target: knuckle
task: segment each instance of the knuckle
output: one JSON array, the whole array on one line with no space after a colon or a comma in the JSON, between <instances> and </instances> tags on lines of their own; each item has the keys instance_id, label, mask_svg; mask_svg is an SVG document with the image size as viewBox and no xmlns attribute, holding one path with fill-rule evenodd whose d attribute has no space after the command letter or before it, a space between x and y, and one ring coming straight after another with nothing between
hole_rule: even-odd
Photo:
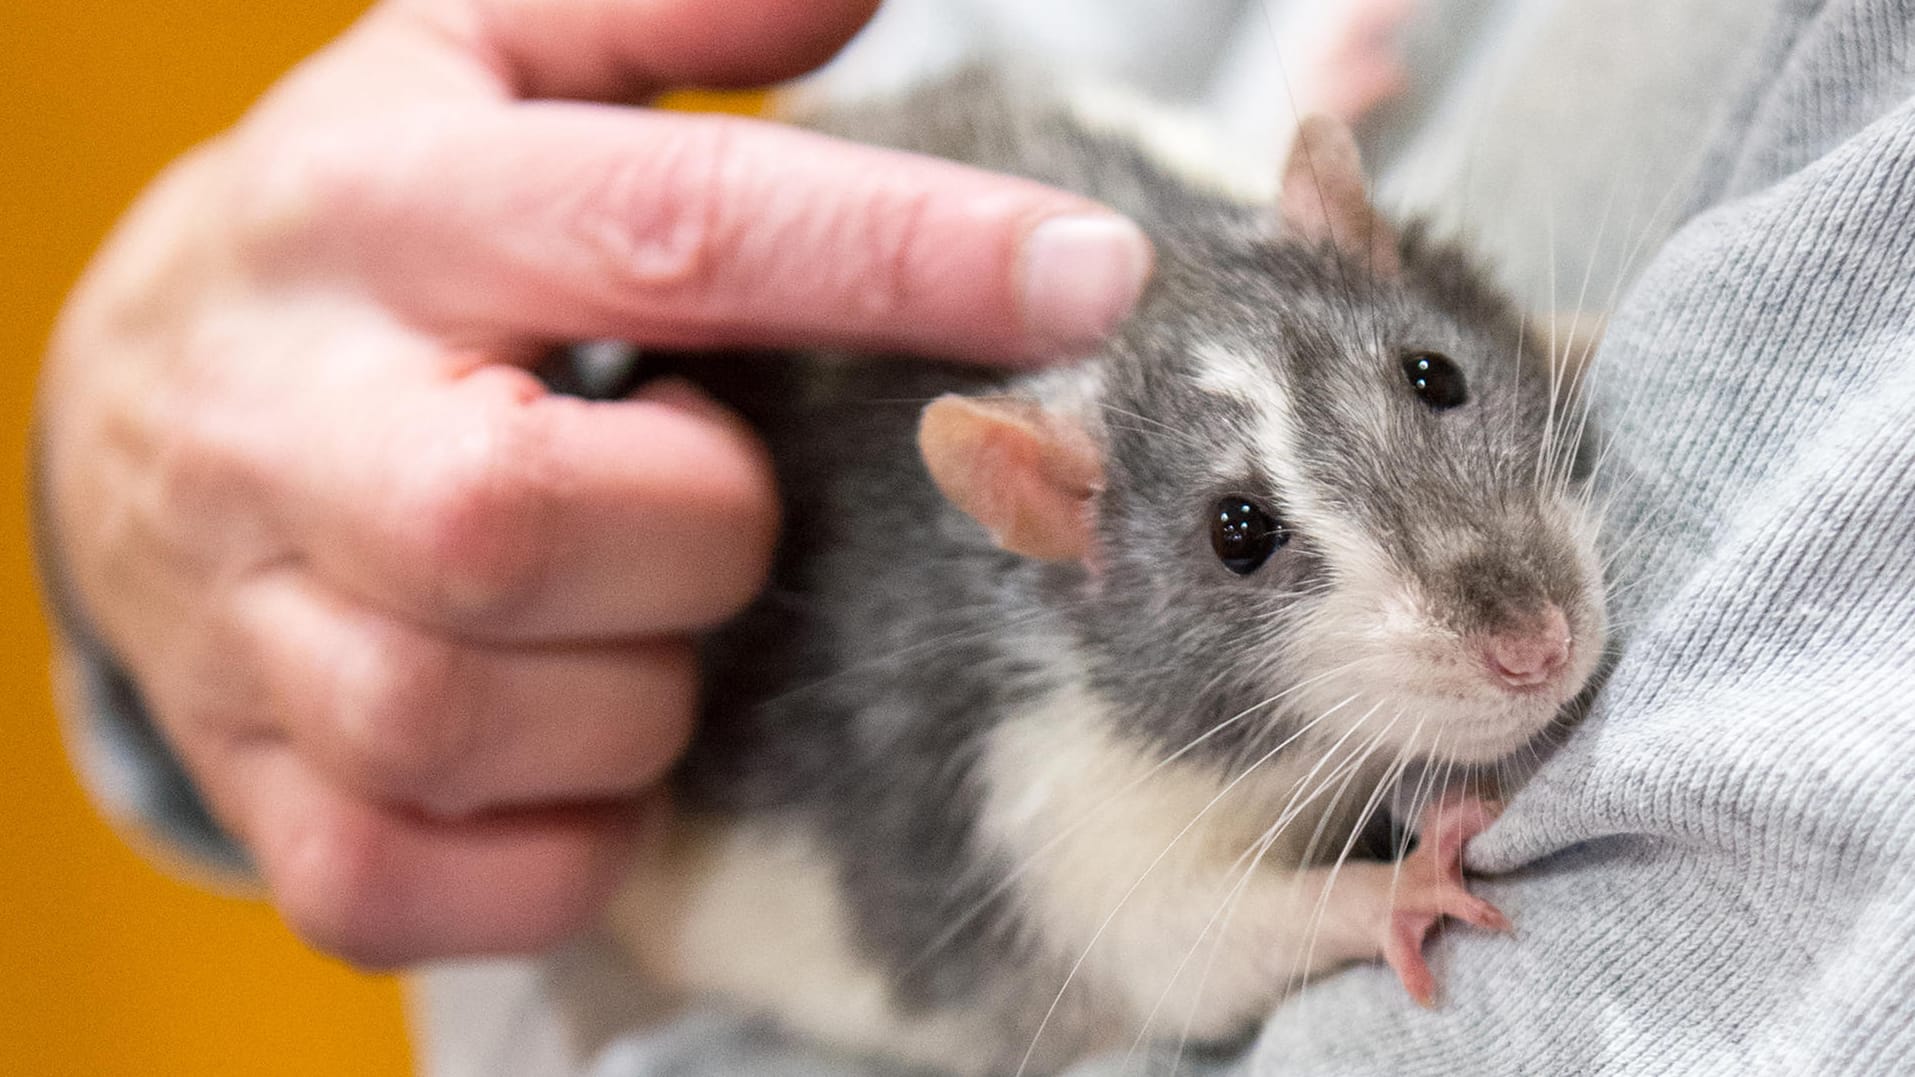
<instances>
[{"instance_id":1,"label":"knuckle","mask_svg":"<svg viewBox=\"0 0 1915 1077\"><path fill-rule=\"evenodd\" d=\"M551 490L543 478L537 437L521 411L496 407L477 416L462 436L435 447L437 458L418 471L412 496L402 499L400 526L408 536L413 571L426 584L438 612L471 623L507 618L535 602L545 581L545 566L537 531L551 508Z\"/></svg>"},{"instance_id":2,"label":"knuckle","mask_svg":"<svg viewBox=\"0 0 1915 1077\"><path fill-rule=\"evenodd\" d=\"M334 120L316 119L307 109L267 110L230 137L226 146L229 182L222 213L242 245L263 254L297 249L302 265L332 246L330 238L351 227L376 235L401 222L417 203L395 197L395 180L401 189L416 185L431 172L424 156L433 140L426 136L447 122L441 108L417 105L395 110L373 122L357 117Z\"/></svg>"},{"instance_id":3,"label":"knuckle","mask_svg":"<svg viewBox=\"0 0 1915 1077\"><path fill-rule=\"evenodd\" d=\"M580 186L580 198L571 206L565 227L598 264L591 268L618 291L620 301L686 302L709 292L728 233L727 199L735 194L733 180L737 122L726 117L700 117L697 121L675 124L643 156L629 155L607 162Z\"/></svg>"},{"instance_id":4,"label":"knuckle","mask_svg":"<svg viewBox=\"0 0 1915 1077\"><path fill-rule=\"evenodd\" d=\"M170 421L154 432L144 464L145 503L159 509L142 515L156 534L176 549L193 552L202 564L215 564L254 554L260 537L256 527L233 525L259 519L261 506L271 503L282 477L275 472L251 420L222 405L224 398L174 402Z\"/></svg>"},{"instance_id":5,"label":"knuckle","mask_svg":"<svg viewBox=\"0 0 1915 1077\"><path fill-rule=\"evenodd\" d=\"M354 786L410 802L445 796L472 746L472 722L459 701L460 673L454 645L418 639L390 640L375 632L361 642L358 658L340 663L334 674L342 682L334 697L330 728L335 741L331 754Z\"/></svg>"},{"instance_id":6,"label":"knuckle","mask_svg":"<svg viewBox=\"0 0 1915 1077\"><path fill-rule=\"evenodd\" d=\"M547 876L548 891L537 910L520 925L515 948L538 952L574 936L596 920L606 899L608 872L589 855L581 855L575 863L565 865Z\"/></svg>"},{"instance_id":7,"label":"knuckle","mask_svg":"<svg viewBox=\"0 0 1915 1077\"><path fill-rule=\"evenodd\" d=\"M775 549L775 534L770 528L760 530L734 526L732 530L734 548L729 551L731 562L726 571L712 573L707 590L709 613L706 619L714 623L730 618L740 612L758 597L770 572Z\"/></svg>"},{"instance_id":8,"label":"knuckle","mask_svg":"<svg viewBox=\"0 0 1915 1077\"><path fill-rule=\"evenodd\" d=\"M915 187L885 191L867 211L856 214L851 227L857 230L854 249L864 252L859 271L850 283L855 309L866 319L877 322L895 319L919 302L918 263L921 251L925 248L933 207L930 193Z\"/></svg>"},{"instance_id":9,"label":"knuckle","mask_svg":"<svg viewBox=\"0 0 1915 1077\"><path fill-rule=\"evenodd\" d=\"M331 123L314 123L295 128L283 124L267 123L236 135L229 148L232 177L228 217L241 244L264 253L307 238L322 221L367 210L373 200L373 157L367 153L368 140L354 127Z\"/></svg>"},{"instance_id":10,"label":"knuckle","mask_svg":"<svg viewBox=\"0 0 1915 1077\"><path fill-rule=\"evenodd\" d=\"M223 425L213 422L189 421L178 424L156 441L149 464L157 501L200 516L210 500L221 499L239 484L235 481L246 475L245 454Z\"/></svg>"}]
</instances>

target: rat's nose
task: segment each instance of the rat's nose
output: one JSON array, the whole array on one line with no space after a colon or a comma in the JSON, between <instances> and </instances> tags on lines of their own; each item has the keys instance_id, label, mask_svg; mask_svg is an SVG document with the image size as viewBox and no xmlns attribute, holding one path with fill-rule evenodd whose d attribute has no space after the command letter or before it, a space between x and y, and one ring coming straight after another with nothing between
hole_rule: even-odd
<instances>
[{"instance_id":1,"label":"rat's nose","mask_svg":"<svg viewBox=\"0 0 1915 1077\"><path fill-rule=\"evenodd\" d=\"M1549 682L1567 662L1571 638L1566 618L1556 605L1548 604L1519 630L1499 633L1489 637L1483 647L1485 662L1492 677L1505 687L1516 689L1529 688Z\"/></svg>"}]
</instances>

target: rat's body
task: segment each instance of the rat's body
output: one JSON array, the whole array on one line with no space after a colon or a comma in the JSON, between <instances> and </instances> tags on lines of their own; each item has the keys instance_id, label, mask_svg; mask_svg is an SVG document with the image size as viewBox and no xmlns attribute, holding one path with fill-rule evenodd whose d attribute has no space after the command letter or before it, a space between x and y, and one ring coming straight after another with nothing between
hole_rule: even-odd
<instances>
[{"instance_id":1,"label":"rat's body","mask_svg":"<svg viewBox=\"0 0 1915 1077\"><path fill-rule=\"evenodd\" d=\"M1201 190L1120 138L1091 133L1065 111L1010 107L989 80L973 78L831 127L1072 188L1129 213L1151 232L1160 261L1146 298L1104 354L1079 367L1024 378L929 363L741 356L695 363L698 380L749 417L770 442L787 499L785 541L766 596L709 643L704 722L674 785L680 814L670 841L646 854L616 917L640 964L667 984L764 1008L799 1031L851 1047L972 1072L1043 1068L1147 1034L1215 1038L1243 1031L1310 973L1385 955L1419 996L1431 989L1419 953L1424 930L1445 914L1495 926L1501 915L1461 889L1457 850L1488 816L1459 801L1403 864L1345 858L1409 763L1491 763L1530 742L1589 676L1603 631L1596 563L1567 468L1546 362L1521 344L1518 319L1455 251L1396 234L1351 199L1347 141L1310 126L1284 185L1283 215ZM1432 397L1405 363L1452 357L1468 401ZM1239 514L1229 538L1211 524L1219 506Z\"/></svg>"}]
</instances>

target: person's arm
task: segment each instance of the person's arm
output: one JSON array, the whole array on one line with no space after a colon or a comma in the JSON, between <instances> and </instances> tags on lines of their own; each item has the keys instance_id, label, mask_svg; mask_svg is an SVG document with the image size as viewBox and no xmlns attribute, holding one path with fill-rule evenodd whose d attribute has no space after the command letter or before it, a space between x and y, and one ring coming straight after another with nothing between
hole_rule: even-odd
<instances>
[{"instance_id":1,"label":"person's arm","mask_svg":"<svg viewBox=\"0 0 1915 1077\"><path fill-rule=\"evenodd\" d=\"M777 529L775 501L763 452L738 421L686 387L658 386L626 401L591 402L548 394L527 367L553 341L610 338L670 346L829 342L1031 363L1088 348L1126 311L1150 266L1142 234L1101 207L1034 185L754 122L590 103L642 99L670 86L755 84L791 76L830 55L873 5L611 0L391 0L284 80L237 127L169 169L121 225L76 290L54 335L38 410L44 531L82 666L144 704L150 748L167 747L293 926L318 945L367 964L541 947L595 913L695 710L690 636L735 611L758 587ZM81 693L99 729L115 721L103 693Z\"/></svg>"}]
</instances>

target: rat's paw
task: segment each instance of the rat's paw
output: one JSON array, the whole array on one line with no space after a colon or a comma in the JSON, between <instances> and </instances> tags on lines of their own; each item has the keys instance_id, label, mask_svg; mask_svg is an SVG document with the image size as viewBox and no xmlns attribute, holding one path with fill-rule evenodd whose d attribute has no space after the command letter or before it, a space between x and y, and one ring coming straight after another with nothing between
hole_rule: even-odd
<instances>
[{"instance_id":1,"label":"rat's paw","mask_svg":"<svg viewBox=\"0 0 1915 1077\"><path fill-rule=\"evenodd\" d=\"M1436 983L1421 951L1427 937L1445 916L1501 933L1511 930L1511 923L1499 909L1468 891L1462 875L1462 854L1467 842L1488 827L1498 814L1499 807L1473 797L1457 795L1445 798L1425 812L1417 849L1400 863L1382 948L1385 960L1395 971L1413 999L1425 1007L1435 1005Z\"/></svg>"}]
</instances>

